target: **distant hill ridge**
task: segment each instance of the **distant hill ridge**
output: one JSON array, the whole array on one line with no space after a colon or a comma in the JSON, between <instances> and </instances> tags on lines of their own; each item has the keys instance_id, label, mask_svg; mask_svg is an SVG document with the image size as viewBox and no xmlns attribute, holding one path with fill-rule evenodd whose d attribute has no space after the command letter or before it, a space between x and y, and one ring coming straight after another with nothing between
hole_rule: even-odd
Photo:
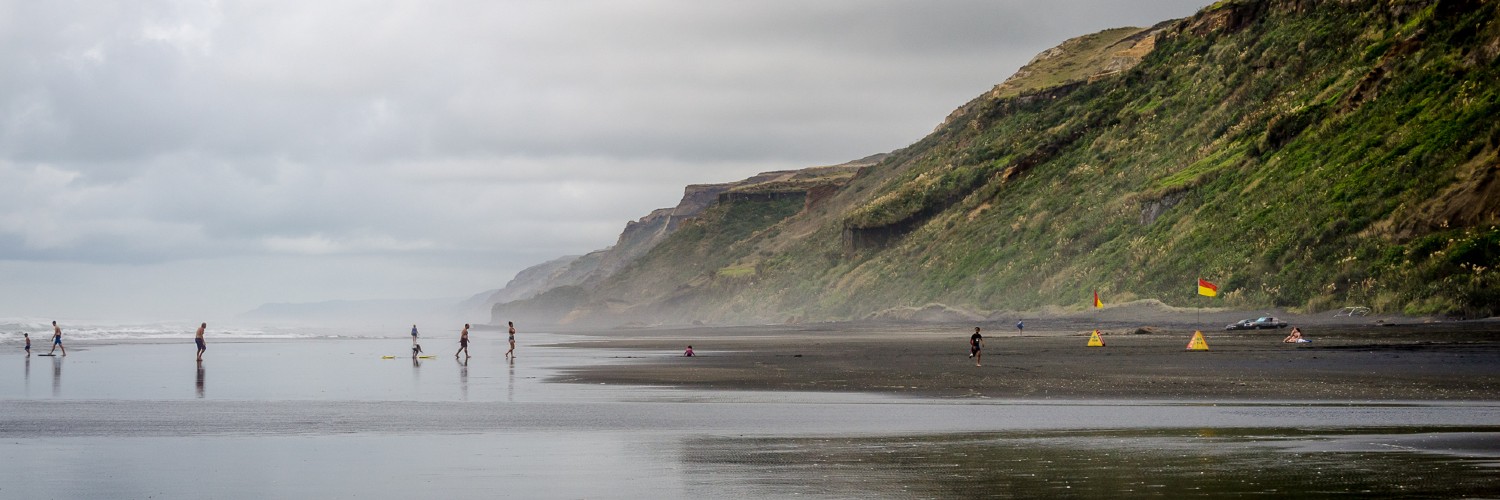
<instances>
[{"instance_id":1,"label":"distant hill ridge","mask_svg":"<svg viewBox=\"0 0 1500 500\"><path fill-rule=\"evenodd\" d=\"M799 322L877 317L896 311L936 311L947 317L983 317L996 311L1088 307L1096 290L1107 304L1153 299L1169 306L1280 308L1312 313L1357 304L1385 314L1494 316L1500 306L1500 120L1500 25L1496 2L1483 0L1227 0L1184 19L1078 37L1042 53L1016 75L954 111L934 132L906 148L834 169L771 173L725 187L689 189L682 203L628 225L607 266L538 287L530 297L495 304L493 318L584 325ZM1222 292L1212 300L1195 295L1194 279L1214 280Z\"/></svg>"},{"instance_id":2,"label":"distant hill ridge","mask_svg":"<svg viewBox=\"0 0 1500 500\"><path fill-rule=\"evenodd\" d=\"M591 287L595 286L650 250L677 230L682 222L695 216L721 199L752 200L771 194L780 193L801 197L811 194L813 200L827 196L843 185L862 167L871 165L883 158L883 154L837 165L814 167L800 170L765 172L738 182L715 184L688 185L684 190L684 196L675 207L658 209L635 221L628 222L615 245L581 256L567 256L527 268L489 298L490 304L502 304L531 298L548 291L565 287ZM544 321L555 320L549 316Z\"/></svg>"}]
</instances>

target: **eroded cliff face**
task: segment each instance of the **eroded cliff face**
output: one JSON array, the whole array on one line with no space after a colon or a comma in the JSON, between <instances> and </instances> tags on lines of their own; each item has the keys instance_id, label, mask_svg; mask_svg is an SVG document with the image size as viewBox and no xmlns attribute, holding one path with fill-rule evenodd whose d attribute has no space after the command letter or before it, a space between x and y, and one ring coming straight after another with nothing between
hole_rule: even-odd
<instances>
[{"instance_id":1,"label":"eroded cliff face","mask_svg":"<svg viewBox=\"0 0 1500 500\"><path fill-rule=\"evenodd\" d=\"M764 172L743 180L729 183L687 185L681 200L675 207L658 209L635 221L629 221L613 246L578 257L565 257L523 270L503 288L491 296L492 322L504 322L503 315L514 315L520 307L549 311L540 317L527 317L533 321L540 319L545 321L559 311L564 313L554 321L566 321L567 312L579 304L559 304L554 302L579 300L585 293L616 274L667 239L685 223L718 203L730 200L776 200L794 196L810 206L832 195L861 169L876 162L885 155L877 155L843 164L795 170ZM538 302L518 307L506 307L506 304L520 301ZM566 293L543 294L563 288L577 288Z\"/></svg>"},{"instance_id":2,"label":"eroded cliff face","mask_svg":"<svg viewBox=\"0 0 1500 500\"><path fill-rule=\"evenodd\" d=\"M598 284L650 250L679 228L681 222L698 214L718 200L719 195L750 180L734 183L690 185L685 188L683 197L677 206L655 210L642 218L627 223L615 245L604 251L598 266L584 281L577 283L587 287Z\"/></svg>"}]
</instances>

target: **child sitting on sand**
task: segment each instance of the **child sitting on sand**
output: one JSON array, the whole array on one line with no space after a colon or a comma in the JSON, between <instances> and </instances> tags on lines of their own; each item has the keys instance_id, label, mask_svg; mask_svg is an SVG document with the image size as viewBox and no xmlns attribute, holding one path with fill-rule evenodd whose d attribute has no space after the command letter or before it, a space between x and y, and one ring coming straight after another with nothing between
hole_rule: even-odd
<instances>
[{"instance_id":1,"label":"child sitting on sand","mask_svg":"<svg viewBox=\"0 0 1500 500\"><path fill-rule=\"evenodd\" d=\"M1308 343L1312 341L1304 338L1300 329L1301 328L1293 327L1289 335L1283 340L1283 343Z\"/></svg>"},{"instance_id":2,"label":"child sitting on sand","mask_svg":"<svg viewBox=\"0 0 1500 500\"><path fill-rule=\"evenodd\" d=\"M692 347L690 344L686 349L683 355L683 356L688 357L690 357L694 356L694 352Z\"/></svg>"}]
</instances>

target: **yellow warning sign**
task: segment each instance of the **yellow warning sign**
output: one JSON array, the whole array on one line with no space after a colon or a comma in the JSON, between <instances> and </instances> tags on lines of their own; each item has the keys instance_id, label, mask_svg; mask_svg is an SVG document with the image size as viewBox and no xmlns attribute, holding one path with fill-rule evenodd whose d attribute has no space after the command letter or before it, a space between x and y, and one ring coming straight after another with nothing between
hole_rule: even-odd
<instances>
[{"instance_id":1,"label":"yellow warning sign","mask_svg":"<svg viewBox=\"0 0 1500 500\"><path fill-rule=\"evenodd\" d=\"M1093 347L1104 347L1105 345L1100 335L1100 333L1096 328L1092 333L1090 338L1086 346Z\"/></svg>"},{"instance_id":2,"label":"yellow warning sign","mask_svg":"<svg viewBox=\"0 0 1500 500\"><path fill-rule=\"evenodd\" d=\"M1201 331L1195 331L1194 335L1187 345L1186 350L1210 350Z\"/></svg>"}]
</instances>

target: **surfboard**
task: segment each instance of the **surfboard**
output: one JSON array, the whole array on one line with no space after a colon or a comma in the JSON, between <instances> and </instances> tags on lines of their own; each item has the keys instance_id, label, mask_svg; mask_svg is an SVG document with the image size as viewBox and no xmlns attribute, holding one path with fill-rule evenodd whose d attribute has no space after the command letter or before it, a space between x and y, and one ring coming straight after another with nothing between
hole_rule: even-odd
<instances>
[{"instance_id":1,"label":"surfboard","mask_svg":"<svg viewBox=\"0 0 1500 500\"><path fill-rule=\"evenodd\" d=\"M47 353L49 354L38 354L38 356L58 356L55 354Z\"/></svg>"},{"instance_id":2,"label":"surfboard","mask_svg":"<svg viewBox=\"0 0 1500 500\"><path fill-rule=\"evenodd\" d=\"M418 356L419 359L430 359L434 358L434 356L428 355L424 355L422 356ZM386 355L381 357L383 358L381 359L394 359L398 357L396 356L390 355Z\"/></svg>"}]
</instances>

